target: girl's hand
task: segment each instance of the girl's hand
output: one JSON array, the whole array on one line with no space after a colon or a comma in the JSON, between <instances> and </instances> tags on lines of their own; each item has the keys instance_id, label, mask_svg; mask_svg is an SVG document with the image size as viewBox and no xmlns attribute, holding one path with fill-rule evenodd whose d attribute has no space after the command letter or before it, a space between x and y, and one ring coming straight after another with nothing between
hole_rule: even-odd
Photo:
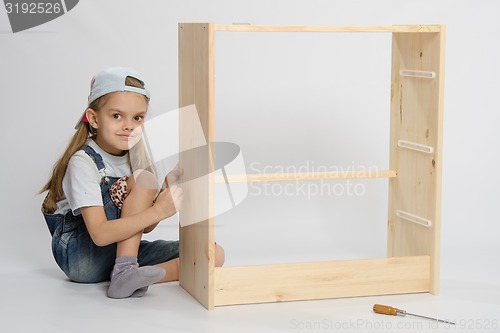
<instances>
[{"instance_id":1,"label":"girl's hand","mask_svg":"<svg viewBox=\"0 0 500 333\"><path fill-rule=\"evenodd\" d=\"M153 207L156 209L160 216L161 221L162 220L171 216L181 209L183 197L182 188L176 185L172 185L171 187L161 190L155 201Z\"/></svg>"},{"instance_id":2,"label":"girl's hand","mask_svg":"<svg viewBox=\"0 0 500 333\"><path fill-rule=\"evenodd\" d=\"M172 185L178 184L181 179L182 174L183 176L184 171L180 166L178 163L174 168L174 169L169 172L166 176L165 178L164 187L167 188L171 185L174 186Z\"/></svg>"}]
</instances>

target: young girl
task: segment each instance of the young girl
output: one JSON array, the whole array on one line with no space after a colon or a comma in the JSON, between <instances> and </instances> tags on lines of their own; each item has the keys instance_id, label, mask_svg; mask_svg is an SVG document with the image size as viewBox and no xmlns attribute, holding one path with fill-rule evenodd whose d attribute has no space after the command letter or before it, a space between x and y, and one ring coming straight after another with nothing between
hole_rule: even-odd
<instances>
[{"instance_id":1,"label":"young girl","mask_svg":"<svg viewBox=\"0 0 500 333\"><path fill-rule=\"evenodd\" d=\"M49 191L41 208L52 236L52 251L57 264L72 281L84 283L95 283L111 279L107 296L114 298L138 297L144 295L150 284L178 280L178 241L159 240L152 242L141 240L142 233L150 232L162 220L173 215L179 210L182 200L182 189L173 184L183 172L176 167L165 179L165 189L157 193L156 177L152 173L142 139L143 121L148 109L149 93L137 72L131 69L114 67L101 72L93 78L87 108L77 124L77 130L63 155L56 163L51 178L40 192ZM221 251L219 247L218 264L221 265ZM132 151L143 158L132 158Z\"/></svg>"}]
</instances>

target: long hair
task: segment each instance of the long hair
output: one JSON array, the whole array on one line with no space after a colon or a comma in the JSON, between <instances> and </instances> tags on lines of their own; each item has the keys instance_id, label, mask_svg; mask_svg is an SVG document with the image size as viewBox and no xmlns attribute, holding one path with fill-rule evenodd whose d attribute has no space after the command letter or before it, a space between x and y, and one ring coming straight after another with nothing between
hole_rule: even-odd
<instances>
[{"instance_id":1,"label":"long hair","mask_svg":"<svg viewBox=\"0 0 500 333\"><path fill-rule=\"evenodd\" d=\"M52 213L58 208L56 203L65 197L62 186L62 182L70 159L75 153L83 147L89 138L96 138L97 132L88 124L82 123L78 128L64 152L54 165L50 179L42 188L38 194L48 191L42 206L43 213ZM155 173L154 167L152 163L143 138L141 138L137 144L129 150L129 161L132 171L143 169ZM106 101L108 94L98 98L87 107L98 112ZM133 77L127 76L125 83L126 85L144 89L142 82ZM148 104L149 102L145 96Z\"/></svg>"}]
</instances>

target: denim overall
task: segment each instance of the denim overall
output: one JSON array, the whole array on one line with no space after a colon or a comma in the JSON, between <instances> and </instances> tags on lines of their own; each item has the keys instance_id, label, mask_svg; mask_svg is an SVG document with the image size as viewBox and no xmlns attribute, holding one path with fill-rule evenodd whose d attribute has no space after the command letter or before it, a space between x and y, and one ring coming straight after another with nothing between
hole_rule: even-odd
<instances>
[{"instance_id":1,"label":"denim overall","mask_svg":"<svg viewBox=\"0 0 500 333\"><path fill-rule=\"evenodd\" d=\"M85 225L82 215L73 216L71 209L66 215L60 214L43 214L52 237L52 251L57 264L72 281L83 283L95 283L109 280L115 262L117 243L101 247L94 244ZM138 260L140 266L153 265L179 257L178 241L157 240L152 242L142 240L139 247ZM104 175L105 167L101 156L88 145L81 148L91 157L102 176L100 185L105 214L108 220L120 219L121 211L111 200L109 189L119 178L115 177L108 177Z\"/></svg>"}]
</instances>

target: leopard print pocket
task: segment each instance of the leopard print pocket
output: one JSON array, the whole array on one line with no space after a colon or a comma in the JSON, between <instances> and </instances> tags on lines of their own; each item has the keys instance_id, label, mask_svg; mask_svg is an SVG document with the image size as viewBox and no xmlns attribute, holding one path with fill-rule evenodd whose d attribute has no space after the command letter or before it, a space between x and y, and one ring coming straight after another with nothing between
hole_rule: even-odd
<instances>
[{"instance_id":1,"label":"leopard print pocket","mask_svg":"<svg viewBox=\"0 0 500 333\"><path fill-rule=\"evenodd\" d=\"M127 191L127 182L128 176L123 176L110 186L109 192L111 199L118 209L122 210L124 200L125 200L128 194Z\"/></svg>"}]
</instances>

